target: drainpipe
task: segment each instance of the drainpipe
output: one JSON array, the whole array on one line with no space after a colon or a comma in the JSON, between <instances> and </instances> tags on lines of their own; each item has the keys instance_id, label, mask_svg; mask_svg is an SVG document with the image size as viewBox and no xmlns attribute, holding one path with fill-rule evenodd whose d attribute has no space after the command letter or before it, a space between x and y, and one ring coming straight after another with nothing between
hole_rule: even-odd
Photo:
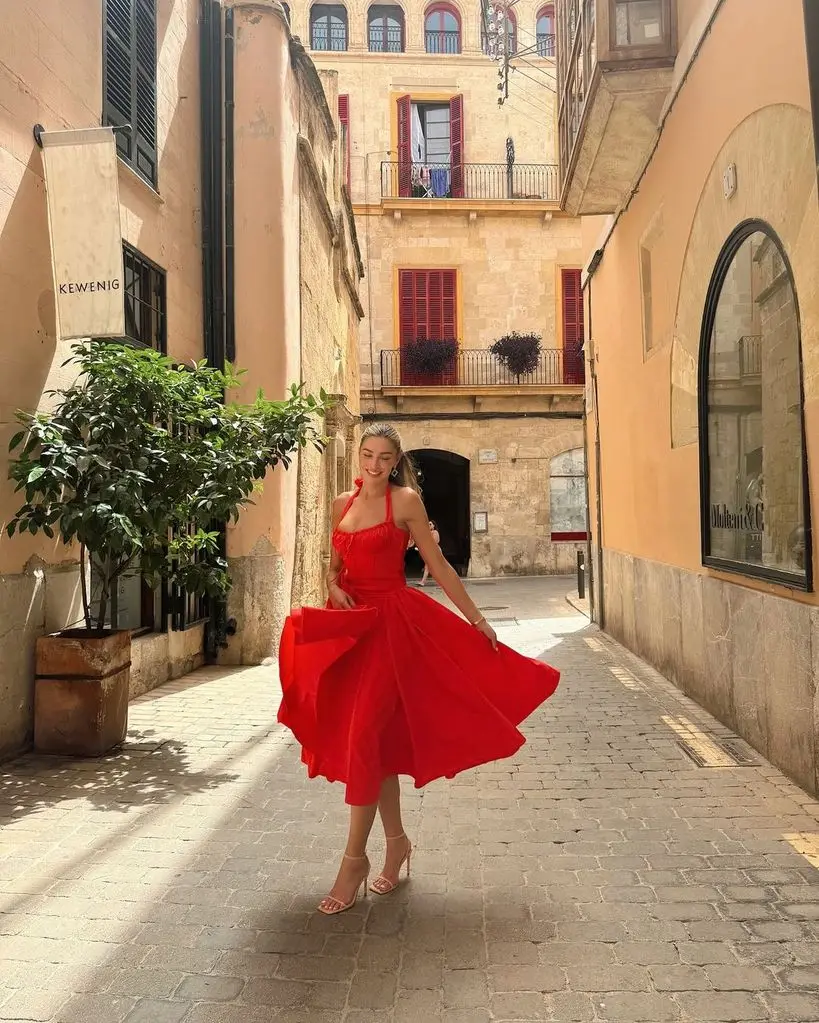
<instances>
[{"instance_id":1,"label":"drainpipe","mask_svg":"<svg viewBox=\"0 0 819 1023\"><path fill-rule=\"evenodd\" d=\"M235 192L234 149L234 114L235 108L234 63L235 44L234 37L234 9L230 6L225 13L224 70L224 132L225 136L224 151L224 209L225 231L224 255L225 263L225 358L232 363L236 357L235 334L235 217L234 196Z\"/></svg>"},{"instance_id":2,"label":"drainpipe","mask_svg":"<svg viewBox=\"0 0 819 1023\"><path fill-rule=\"evenodd\" d=\"M222 370L225 359L224 277L222 110L222 23L221 4L216 0L200 0L200 48L201 208L204 355L209 365ZM226 615L226 602L214 598L209 601L209 618L205 631L205 658L210 664L217 659L220 648L225 645ZM221 555L225 555L225 524L219 523Z\"/></svg>"},{"instance_id":3,"label":"drainpipe","mask_svg":"<svg viewBox=\"0 0 819 1023\"><path fill-rule=\"evenodd\" d=\"M592 279L603 258L603 249L597 249L589 262L584 288L588 291L588 350L592 389L592 404L594 412L594 459L596 484L595 504L596 508L595 538L597 550L596 564L592 570L593 586L590 593L592 614L597 603L597 623L602 630L605 626L602 517L603 513L601 463L600 416L598 396L598 385L596 365L596 353L593 333ZM587 515L591 515L587 503Z\"/></svg>"}]
</instances>

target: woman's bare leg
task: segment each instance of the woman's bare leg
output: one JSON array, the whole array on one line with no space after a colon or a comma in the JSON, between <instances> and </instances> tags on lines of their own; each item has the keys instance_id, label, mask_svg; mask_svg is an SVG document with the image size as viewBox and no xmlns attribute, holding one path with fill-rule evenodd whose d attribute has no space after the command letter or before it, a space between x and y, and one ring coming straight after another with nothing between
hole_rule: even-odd
<instances>
[{"instance_id":1,"label":"woman's bare leg","mask_svg":"<svg viewBox=\"0 0 819 1023\"><path fill-rule=\"evenodd\" d=\"M401 812L399 780L397 776L390 776L383 781L379 797L378 810L384 829L385 837L393 840L386 843L386 858L381 875L392 884L397 883L399 870L407 852L409 840L394 841L404 835L404 828Z\"/></svg>"},{"instance_id":2,"label":"woman's bare leg","mask_svg":"<svg viewBox=\"0 0 819 1023\"><path fill-rule=\"evenodd\" d=\"M373 825L378 803L365 806L351 806L348 836L345 852L336 880L328 896L322 901L321 906L326 909L333 909L336 903L346 904L351 901L369 871L369 865L366 855L367 842Z\"/></svg>"},{"instance_id":3,"label":"woman's bare leg","mask_svg":"<svg viewBox=\"0 0 819 1023\"><path fill-rule=\"evenodd\" d=\"M427 581L429 576L429 572L428 568L425 563L421 582L421 586L426 586Z\"/></svg>"}]
</instances>

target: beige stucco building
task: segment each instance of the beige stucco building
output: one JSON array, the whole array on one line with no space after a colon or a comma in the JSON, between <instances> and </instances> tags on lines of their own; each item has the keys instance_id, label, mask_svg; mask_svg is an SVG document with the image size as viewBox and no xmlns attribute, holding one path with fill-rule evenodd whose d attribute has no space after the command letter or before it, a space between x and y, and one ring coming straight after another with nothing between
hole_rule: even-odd
<instances>
[{"instance_id":1,"label":"beige stucco building","mask_svg":"<svg viewBox=\"0 0 819 1023\"><path fill-rule=\"evenodd\" d=\"M553 4L524 0L514 6L506 34L494 8L482 19L480 6L412 1L393 4L311 4L290 3L292 30L310 50L318 67L336 70L348 165L346 173L366 270L362 301L366 314L360 344L362 418L392 420L418 463L428 510L439 526L444 552L459 571L475 576L571 572L586 532L583 478L582 361L579 357L581 240L580 221L562 213L558 200ZM541 349L523 373L513 373L488 350L495 341L513 331L542 336Z\"/></svg>"},{"instance_id":2,"label":"beige stucco building","mask_svg":"<svg viewBox=\"0 0 819 1023\"><path fill-rule=\"evenodd\" d=\"M816 674L819 633L810 514L817 501L816 446L819 441L819 296L816 260L819 244L816 160L803 5L795 0L772 6L757 0L657 0L623 16L627 5L585 0L575 25L567 17L559 26L559 51L573 54L560 68L564 203L583 217L587 242L585 288L592 525L597 613L605 628L651 662L810 791L818 790Z\"/></svg>"},{"instance_id":3,"label":"beige stucco building","mask_svg":"<svg viewBox=\"0 0 819 1023\"><path fill-rule=\"evenodd\" d=\"M118 184L124 257L127 342L157 347L180 361L205 358L218 365L227 356L246 369L249 398L261 387L271 397L283 396L288 385L303 380L310 389L324 388L338 397L329 429L336 441L324 457L310 451L289 473L272 473L255 505L227 535L226 546L235 581L227 614L209 614L194 600L174 608L146 591L138 575L122 584L114 624L133 630L132 691L136 693L189 670L207 655L248 663L274 654L283 611L289 607L295 566L299 588L315 589L324 551L315 527L336 492L339 461L346 475L358 393L357 364L361 266L351 209L341 190L342 165L336 107L329 108L316 67L290 34L283 11L272 3L201 4L195 0L157 0L129 6L134 22L121 21L122 5L71 0L46 6L23 0L4 11L0 55L0 306L0 522L4 524L20 503L6 479L8 446L16 410L42 407L47 389L71 382L61 367L70 345L57 339L43 162L31 129L39 123L47 131L131 122L131 134L119 132ZM0 757L24 747L31 736L34 638L81 618L77 553L55 542L3 535L0 544ZM324 76L328 96L336 88L332 75ZM150 309L151 316L134 317L134 308ZM217 647L228 625L227 648Z\"/></svg>"}]
</instances>

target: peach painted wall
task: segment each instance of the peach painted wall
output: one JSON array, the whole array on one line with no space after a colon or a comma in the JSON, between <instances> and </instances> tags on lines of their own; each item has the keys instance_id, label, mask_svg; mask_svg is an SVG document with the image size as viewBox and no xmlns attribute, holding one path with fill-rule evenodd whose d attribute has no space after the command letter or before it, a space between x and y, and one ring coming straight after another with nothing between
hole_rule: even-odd
<instances>
[{"instance_id":1,"label":"peach painted wall","mask_svg":"<svg viewBox=\"0 0 819 1023\"><path fill-rule=\"evenodd\" d=\"M46 405L45 391L71 383L72 373L62 367L70 346L57 343L42 159L31 132L37 122L49 130L99 126L102 115L102 3L78 0L44 3L31 0L3 2L0 38L0 367L0 527L21 503L7 480L7 445L17 408L34 409ZM156 191L122 163L118 169L123 237L167 272L168 349L172 355L187 359L203 356L201 279L198 1L194 0L157 0L157 140L159 155L158 187ZM31 731L34 641L43 631L57 631L78 618L80 603L76 552L55 541L5 536L0 535L0 756L24 746Z\"/></svg>"},{"instance_id":2,"label":"peach painted wall","mask_svg":"<svg viewBox=\"0 0 819 1023\"><path fill-rule=\"evenodd\" d=\"M808 112L809 99L801 4L793 0L773 7L763 0L726 0L672 111L656 154L634 198L609 240L603 261L592 280L593 336L599 378L603 497L603 546L701 573L700 549L698 444L671 445L671 342L679 317L677 302L691 230L709 174L721 170L722 148L743 123L767 107L782 104ZM658 345L644 357L638 251L640 239L660 210L664 232L652 266L658 265L664 299L656 305ZM802 315L803 349L810 364L808 349L817 342L819 315L815 277L796 281ZM797 137L781 131L782 166L799 161L807 140L797 116ZM819 415L815 388L807 393L806 413L810 455L819 443ZM814 230L816 196L814 179L813 205L807 205L804 224L797 225L801 237ZM737 223L751 214L768 220L764 193L750 212L737 213ZM691 25L697 3L682 3L681 23ZM772 187L786 196L789 182L785 173ZM775 135L778 116L773 110L766 119ZM819 489L814 471L813 507L819 506ZM789 592L760 584L740 583L779 592ZM759 145L768 145L768 136L759 135ZM728 236L716 239L716 253ZM813 252L819 251L819 236L815 238ZM746 178L739 189L753 186Z\"/></svg>"},{"instance_id":3,"label":"peach painted wall","mask_svg":"<svg viewBox=\"0 0 819 1023\"><path fill-rule=\"evenodd\" d=\"M248 372L246 387L240 393L241 399L252 400L258 387L270 398L283 398L288 384L299 379L298 175L296 157L298 114L298 90L290 65L287 27L271 5L238 2L233 5L235 12L235 105L236 363ZM266 481L264 495L243 514L240 524L229 531L230 555L247 555L263 536L279 551L291 545L285 508L288 497L295 501L294 474L271 473Z\"/></svg>"},{"instance_id":4,"label":"peach painted wall","mask_svg":"<svg viewBox=\"0 0 819 1023\"><path fill-rule=\"evenodd\" d=\"M0 331L0 520L4 520L16 501L6 480L6 444L16 408L38 408L45 390L68 383L71 375L60 367L68 348L56 342L46 205L41 158L30 131L37 122L50 130L93 126L101 123L102 81L102 5L76 0L44 5L21 0L4 8L0 38L0 308L4 309ZM158 0L158 143L160 156L158 192L120 163L121 218L124 238L167 271L168 331L169 352L182 358L202 358L201 260L199 228L199 130L197 0ZM59 544L0 540L0 572L18 573L33 553L51 562L73 559Z\"/></svg>"}]
</instances>

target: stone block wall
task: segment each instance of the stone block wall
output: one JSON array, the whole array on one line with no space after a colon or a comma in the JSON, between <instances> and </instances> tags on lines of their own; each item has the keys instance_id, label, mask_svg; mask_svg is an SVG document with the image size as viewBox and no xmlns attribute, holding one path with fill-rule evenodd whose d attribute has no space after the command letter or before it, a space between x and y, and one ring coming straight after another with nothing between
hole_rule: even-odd
<instances>
[{"instance_id":1,"label":"stone block wall","mask_svg":"<svg viewBox=\"0 0 819 1023\"><path fill-rule=\"evenodd\" d=\"M563 344L560 311L560 269L582 266L580 220L556 216L550 220L524 211L503 215L486 211L471 218L466 211L405 211L399 220L392 216L369 216L366 223L369 257L363 300L369 312L361 337L362 387L380 386L380 352L398 347L396 290L398 269L418 267L453 268L457 271L459 338L463 349L486 349L499 337L512 330L541 333L543 349L561 349Z\"/></svg>"},{"instance_id":2,"label":"stone block wall","mask_svg":"<svg viewBox=\"0 0 819 1023\"><path fill-rule=\"evenodd\" d=\"M370 4L358 0L347 4L349 50L311 53L318 66L339 71L339 92L349 97L351 193L355 204L381 201L381 161L397 160L395 130L395 100L401 95L440 100L459 94L464 98L465 163L506 164L506 138L513 137L518 164L556 164L554 98L555 60L527 52L525 74L513 76L509 99L499 107L497 65L481 51L481 7L455 2L462 15L462 54L428 54L424 52L424 12L429 4L416 0L403 3L406 28L406 53L370 53L367 48L366 16ZM535 42L536 13L543 4L538 0L521 0L513 6L519 28L520 49L531 48ZM309 2L291 2L292 31L310 48Z\"/></svg>"},{"instance_id":3,"label":"stone block wall","mask_svg":"<svg viewBox=\"0 0 819 1023\"><path fill-rule=\"evenodd\" d=\"M604 552L604 610L606 631L641 656L813 795L819 792L815 721L819 713L814 674L819 652L819 608L710 577L606 548Z\"/></svg>"},{"instance_id":4,"label":"stone block wall","mask_svg":"<svg viewBox=\"0 0 819 1023\"><path fill-rule=\"evenodd\" d=\"M470 577L483 577L507 575L570 574L575 571L576 551L586 544L568 542L552 542L550 532L550 468L553 457L584 445L581 419L533 418L476 418L465 416L459 420L414 419L395 422L407 451L429 448L453 452L468 460L470 472L470 512L487 512L488 533L471 535ZM498 461L483 462L481 451L492 451Z\"/></svg>"}]
</instances>

